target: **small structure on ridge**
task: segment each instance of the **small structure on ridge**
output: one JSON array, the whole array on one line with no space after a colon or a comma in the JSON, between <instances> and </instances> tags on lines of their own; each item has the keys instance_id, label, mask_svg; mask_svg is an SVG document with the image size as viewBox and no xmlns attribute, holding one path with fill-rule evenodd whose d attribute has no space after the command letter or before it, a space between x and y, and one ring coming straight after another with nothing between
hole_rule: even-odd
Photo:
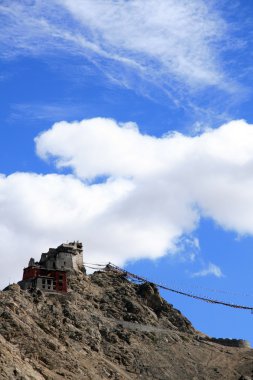
<instances>
[{"instance_id":1,"label":"small structure on ridge","mask_svg":"<svg viewBox=\"0 0 253 380\"><path fill-rule=\"evenodd\" d=\"M39 289L46 292L67 292L67 271L83 271L83 247L81 242L74 242L68 243L64 243L56 248L50 248L47 253L42 253L41 258L39 262L35 262L34 258L31 258L29 262L28 267L24 268L22 281L18 283L21 288L25 290L34 289Z\"/></svg>"}]
</instances>

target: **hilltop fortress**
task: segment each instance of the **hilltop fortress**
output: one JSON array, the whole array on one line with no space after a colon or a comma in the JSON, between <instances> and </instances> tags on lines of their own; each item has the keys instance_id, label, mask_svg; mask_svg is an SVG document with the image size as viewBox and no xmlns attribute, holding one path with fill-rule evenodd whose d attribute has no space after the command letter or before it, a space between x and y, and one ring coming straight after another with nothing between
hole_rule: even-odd
<instances>
[{"instance_id":1,"label":"hilltop fortress","mask_svg":"<svg viewBox=\"0 0 253 380\"><path fill-rule=\"evenodd\" d=\"M48 292L67 292L67 271L83 271L83 248L82 243L73 241L75 242L64 243L56 248L50 248L47 253L42 253L41 258L39 262L35 262L34 258L31 258L29 262L28 267L24 268L22 281L19 282L20 287L25 290L32 289L39 289Z\"/></svg>"}]
</instances>

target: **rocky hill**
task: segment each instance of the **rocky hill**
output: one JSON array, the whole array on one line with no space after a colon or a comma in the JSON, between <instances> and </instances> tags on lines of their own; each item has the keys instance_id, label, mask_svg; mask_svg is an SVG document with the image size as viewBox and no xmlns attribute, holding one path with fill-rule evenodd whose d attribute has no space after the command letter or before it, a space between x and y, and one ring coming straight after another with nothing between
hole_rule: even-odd
<instances>
[{"instance_id":1,"label":"rocky hill","mask_svg":"<svg viewBox=\"0 0 253 380\"><path fill-rule=\"evenodd\" d=\"M37 293L31 293L20 290L19 285L12 285L0 293L0 379L23 380L60 380L64 379L79 380L88 379L92 380L111 379L117 380L144 379L177 380L223 379L240 380L253 379L253 350L244 346L243 342L221 341L216 342L195 330L187 319L171 305L161 298L156 288L149 283L134 284L121 274L111 271L106 272L96 272L88 277L82 273L69 275L70 292L66 295ZM237 345L243 347L228 347L229 344Z\"/></svg>"}]
</instances>

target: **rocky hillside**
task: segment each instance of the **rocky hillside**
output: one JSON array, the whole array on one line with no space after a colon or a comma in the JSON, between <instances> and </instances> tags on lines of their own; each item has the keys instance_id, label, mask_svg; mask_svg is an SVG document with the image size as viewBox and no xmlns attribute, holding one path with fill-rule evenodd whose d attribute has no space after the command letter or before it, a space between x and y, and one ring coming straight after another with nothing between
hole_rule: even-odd
<instances>
[{"instance_id":1,"label":"rocky hillside","mask_svg":"<svg viewBox=\"0 0 253 380\"><path fill-rule=\"evenodd\" d=\"M96 272L88 277L81 273L70 276L69 281L71 289L67 295L22 292L18 285L11 285L7 290L0 293L0 380L35 380L88 379L92 380L109 379L119 380L142 379L178 380L223 379L253 379L253 350L245 347L231 347L213 341L193 328L191 324L182 314L161 298L156 288L148 283L138 285L128 281L122 274L111 272Z\"/></svg>"}]
</instances>

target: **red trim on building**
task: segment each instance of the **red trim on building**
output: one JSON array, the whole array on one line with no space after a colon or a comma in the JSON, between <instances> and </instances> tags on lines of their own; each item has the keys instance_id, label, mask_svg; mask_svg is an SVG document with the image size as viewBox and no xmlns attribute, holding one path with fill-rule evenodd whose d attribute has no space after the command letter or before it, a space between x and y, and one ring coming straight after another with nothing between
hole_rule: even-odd
<instances>
[{"instance_id":1,"label":"red trim on building","mask_svg":"<svg viewBox=\"0 0 253 380\"><path fill-rule=\"evenodd\" d=\"M25 281L35 279L41 277L48 277L53 278L54 286L55 290L61 292L67 292L67 276L65 271L55 270L50 270L44 269L36 266L32 266L30 267L24 268L23 275L23 281Z\"/></svg>"}]
</instances>

